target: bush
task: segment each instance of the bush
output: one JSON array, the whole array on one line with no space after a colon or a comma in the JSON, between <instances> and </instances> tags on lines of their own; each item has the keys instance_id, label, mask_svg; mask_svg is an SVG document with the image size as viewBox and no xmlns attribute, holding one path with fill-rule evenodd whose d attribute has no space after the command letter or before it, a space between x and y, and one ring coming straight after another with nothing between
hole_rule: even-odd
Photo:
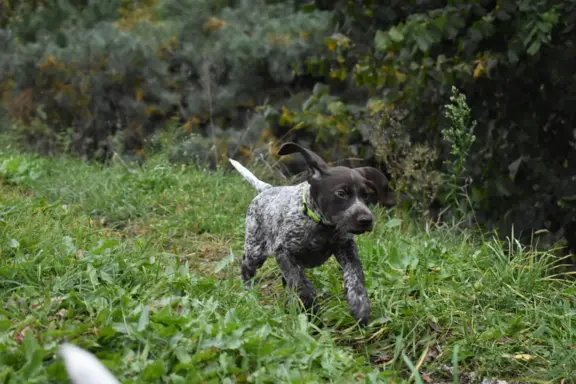
<instances>
[{"instance_id":1,"label":"bush","mask_svg":"<svg viewBox=\"0 0 576 384\"><path fill-rule=\"evenodd\" d=\"M0 90L4 107L10 114L16 134L42 153L67 150L84 156L106 158L113 152L133 152L142 157L148 149L145 139L169 125L180 131L177 146L171 149L173 160L202 162L214 166L229 156L252 156L254 147L275 149L279 140L296 140L330 159L340 159L343 164L381 166L393 176L397 188L408 196L419 211L425 211L431 203L456 207L460 218L474 208L475 220L489 229L497 227L503 236L514 230L529 241L532 230L548 230L558 240L576 224L574 167L576 156L573 128L575 119L570 109L575 80L572 74L576 12L576 0L527 2L519 0L504 2L455 1L448 4L432 0L384 5L371 1L348 2L315 2L160 0L138 2L45 0L38 2L23 1L3 14L0 41L7 53L0 57ZM451 157L457 137L445 135L455 123L444 113L454 86L464 94L470 109L469 120L477 122L474 141L464 145L466 155ZM405 116L397 126L388 122L395 112ZM576 250L576 235L567 239Z\"/></svg>"},{"instance_id":2,"label":"bush","mask_svg":"<svg viewBox=\"0 0 576 384\"><path fill-rule=\"evenodd\" d=\"M474 144L469 149L463 177L459 182L467 181L467 204L475 208L475 220L487 229L498 228L501 235L520 234L523 240L530 241L533 230L548 230L558 239L566 234L571 250L576 250L576 237L570 229L576 224L576 211L571 203L576 195L575 163L574 116L568 112L575 81L568 63L574 52L576 1L565 2L545 1L480 2L458 1L448 5L434 1L397 4L386 6L367 1L355 3L354 7L337 3L316 2L317 6L336 11L340 28L348 32L326 41L327 49L318 54L309 65L315 76L335 77L359 90L353 104L356 108L355 115L368 116L375 105L406 112L401 137L410 146L428 148L439 155L434 170L451 173L443 162L450 158L451 144L443 139L451 122L444 114L444 107L449 101L452 87L456 86L466 96L472 112L471 118L477 122ZM323 97L341 97L345 106L325 113L321 121L330 123L328 129L336 129L342 111L351 110L344 92L334 90ZM350 125L357 145L365 147L371 124L369 119L367 123ZM421 178L422 187L410 187L425 190L431 183L428 178ZM391 136L394 130L386 128L385 134ZM310 126L311 133L321 129ZM394 180L402 188L403 180ZM389 152L386 157L397 156Z\"/></svg>"},{"instance_id":3,"label":"bush","mask_svg":"<svg viewBox=\"0 0 576 384\"><path fill-rule=\"evenodd\" d=\"M270 87L289 84L293 79L291 64L301 61L322 42L321 36L329 24L328 13L293 14L289 5L245 2L236 7L230 7L223 2L217 6L196 0L155 2L129 11L141 17L135 20L119 2L108 2L104 12L90 1L82 10L69 6L35 9L21 8L10 25L20 42L10 41L9 53L1 68L6 74L2 80L4 98L9 101L11 115L22 138L29 142L47 142L52 149L55 137L66 135L71 152L92 157L100 150L111 151L113 137L121 136L125 149L142 151L144 139L164 122L175 117L187 130L215 135L230 126L229 119L237 120L238 110L251 108L268 95ZM30 36L21 18L41 30ZM56 30L51 23L55 18L67 27ZM115 13L125 15L115 21L110 21ZM98 8L102 12L98 21L94 15ZM35 128L42 125L48 128L45 133Z\"/></svg>"}]
</instances>

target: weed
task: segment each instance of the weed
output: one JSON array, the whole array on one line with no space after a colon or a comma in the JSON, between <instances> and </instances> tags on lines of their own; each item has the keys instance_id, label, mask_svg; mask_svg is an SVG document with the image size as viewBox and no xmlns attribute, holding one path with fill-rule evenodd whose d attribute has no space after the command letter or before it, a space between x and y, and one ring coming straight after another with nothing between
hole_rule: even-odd
<instances>
[{"instance_id":1,"label":"weed","mask_svg":"<svg viewBox=\"0 0 576 384\"><path fill-rule=\"evenodd\" d=\"M471 111L466 102L466 97L454 87L452 87L452 95L450 98L451 103L445 106L446 110L445 113L450 122L450 126L442 131L442 136L450 145L450 151L451 157L444 162L447 167L447 172L442 174L442 194L443 202L449 206L453 212L459 216L458 219L464 218L471 207L471 203L468 197L468 191L471 181L467 175L466 164L468 160L470 150L476 139L473 132L477 124L475 120L471 120Z\"/></svg>"}]
</instances>

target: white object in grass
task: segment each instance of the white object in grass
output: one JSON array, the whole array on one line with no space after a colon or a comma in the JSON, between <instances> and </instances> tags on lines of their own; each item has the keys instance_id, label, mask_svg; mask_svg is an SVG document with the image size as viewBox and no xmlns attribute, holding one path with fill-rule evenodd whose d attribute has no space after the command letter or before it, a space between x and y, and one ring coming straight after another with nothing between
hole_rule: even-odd
<instances>
[{"instance_id":1,"label":"white object in grass","mask_svg":"<svg viewBox=\"0 0 576 384\"><path fill-rule=\"evenodd\" d=\"M64 363L69 376L74 384L121 384L116 377L92 354L85 350L68 343L66 343L60 346L60 356L64 359Z\"/></svg>"}]
</instances>

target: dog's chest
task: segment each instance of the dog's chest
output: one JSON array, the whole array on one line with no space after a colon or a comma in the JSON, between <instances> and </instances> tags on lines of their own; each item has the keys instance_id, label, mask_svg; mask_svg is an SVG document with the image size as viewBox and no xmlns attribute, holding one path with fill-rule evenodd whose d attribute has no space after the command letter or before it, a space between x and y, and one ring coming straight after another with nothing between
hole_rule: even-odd
<instances>
[{"instance_id":1,"label":"dog's chest","mask_svg":"<svg viewBox=\"0 0 576 384\"><path fill-rule=\"evenodd\" d=\"M292 245L291 243L289 249L296 261L306 268L312 268L322 265L334 252L337 245L340 241L339 237L327 231L321 231L308 229L308 230L299 231L298 236L292 237Z\"/></svg>"}]
</instances>

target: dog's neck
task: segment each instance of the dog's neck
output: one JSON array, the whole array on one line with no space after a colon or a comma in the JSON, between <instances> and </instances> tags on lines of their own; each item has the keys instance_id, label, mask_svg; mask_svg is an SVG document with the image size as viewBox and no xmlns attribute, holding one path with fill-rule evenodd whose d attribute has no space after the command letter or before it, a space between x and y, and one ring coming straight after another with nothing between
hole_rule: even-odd
<instances>
[{"instance_id":1,"label":"dog's neck","mask_svg":"<svg viewBox=\"0 0 576 384\"><path fill-rule=\"evenodd\" d=\"M302 209L303 213L316 223L331 227L334 225L323 216L316 203L311 196L309 183L305 183L302 194Z\"/></svg>"}]
</instances>

